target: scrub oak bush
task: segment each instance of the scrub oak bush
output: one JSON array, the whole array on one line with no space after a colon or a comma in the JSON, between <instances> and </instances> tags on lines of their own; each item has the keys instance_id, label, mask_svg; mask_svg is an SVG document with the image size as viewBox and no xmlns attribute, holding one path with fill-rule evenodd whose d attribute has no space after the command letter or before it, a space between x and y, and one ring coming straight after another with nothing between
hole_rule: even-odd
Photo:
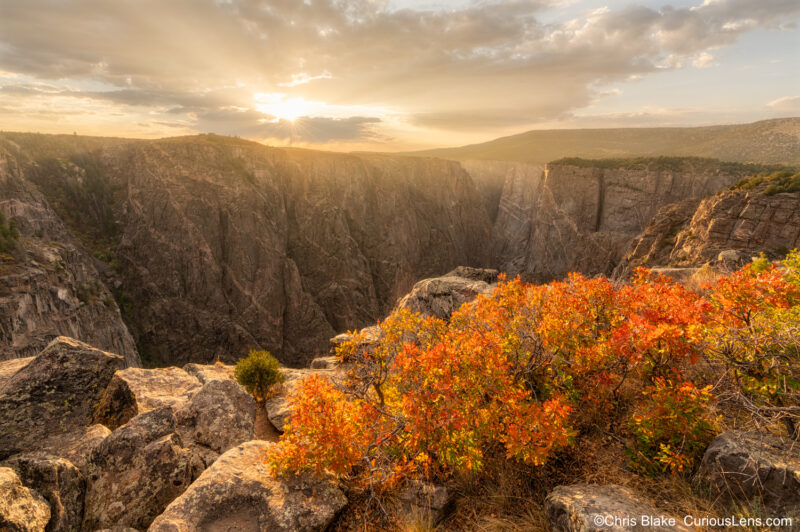
<instances>
[{"instance_id":1,"label":"scrub oak bush","mask_svg":"<svg viewBox=\"0 0 800 532\"><path fill-rule=\"evenodd\" d=\"M695 291L641 267L625 285L572 273L566 280L540 286L502 277L496 290L464 305L447 321L398 310L379 325L379 334L356 333L338 348L338 355L351 367L346 384L335 385L322 378L308 378L293 397L294 415L269 462L276 475L302 470L344 478L351 486L383 491L411 477L445 480L453 475L480 474L490 456L502 452L508 460L534 467L544 464L581 437L593 433L610 434L631 444L630 466L644 474L689 474L721 425L717 407L721 400L735 400L772 431L782 424L788 432L797 426L800 328L800 255L793 251L783 263L747 267Z\"/></svg>"},{"instance_id":2,"label":"scrub oak bush","mask_svg":"<svg viewBox=\"0 0 800 532\"><path fill-rule=\"evenodd\" d=\"M235 366L234 375L238 383L244 387L258 402L268 398L274 386L284 381L285 377L281 371L278 360L267 351L251 350L247 357L240 359Z\"/></svg>"}]
</instances>

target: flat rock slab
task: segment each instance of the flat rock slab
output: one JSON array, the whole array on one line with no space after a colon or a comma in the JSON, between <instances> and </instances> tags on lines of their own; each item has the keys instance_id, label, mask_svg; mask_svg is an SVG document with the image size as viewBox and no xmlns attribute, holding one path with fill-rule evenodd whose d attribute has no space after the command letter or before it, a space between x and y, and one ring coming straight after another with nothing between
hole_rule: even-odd
<instances>
[{"instance_id":1,"label":"flat rock slab","mask_svg":"<svg viewBox=\"0 0 800 532\"><path fill-rule=\"evenodd\" d=\"M83 430L92 423L94 407L100 400L114 373L124 366L124 358L99 350L71 338L57 337L37 356L8 380L0 392L0 460L22 452L31 452L57 446L64 435Z\"/></svg>"},{"instance_id":2,"label":"flat rock slab","mask_svg":"<svg viewBox=\"0 0 800 532\"><path fill-rule=\"evenodd\" d=\"M83 500L85 489L85 481L83 476L76 466L67 460L50 455L32 454L24 454L15 456L2 464L14 469L24 485L41 495L49 503L50 513L50 519L47 525L47 532L80 532L83 512Z\"/></svg>"},{"instance_id":3,"label":"flat rock slab","mask_svg":"<svg viewBox=\"0 0 800 532\"><path fill-rule=\"evenodd\" d=\"M137 415L165 406L177 406L185 403L190 393L202 385L196 377L177 367L167 367L154 369L130 368L116 372L97 408L95 420L107 426L113 430L122 425Z\"/></svg>"},{"instance_id":4,"label":"flat rock slab","mask_svg":"<svg viewBox=\"0 0 800 532\"><path fill-rule=\"evenodd\" d=\"M557 532L593 532L654 531L665 532L678 530L687 532L691 529L684 527L682 521L657 509L646 500L624 487L615 485L598 485L576 484L567 486L557 486L545 499L545 512L553 530Z\"/></svg>"},{"instance_id":5,"label":"flat rock slab","mask_svg":"<svg viewBox=\"0 0 800 532\"><path fill-rule=\"evenodd\" d=\"M50 509L46 500L35 492L24 486L20 478L13 469L6 467L0 467L0 529L4 532L43 532L50 518Z\"/></svg>"},{"instance_id":6,"label":"flat rock slab","mask_svg":"<svg viewBox=\"0 0 800 532\"><path fill-rule=\"evenodd\" d=\"M729 503L733 502L746 503L754 499L761 500L765 508L780 513L792 511L800 517L800 443L772 435L738 431L729 431L716 437L706 451L696 477L699 481L708 485L712 491L713 496Z\"/></svg>"},{"instance_id":7,"label":"flat rock slab","mask_svg":"<svg viewBox=\"0 0 800 532\"><path fill-rule=\"evenodd\" d=\"M219 363L207 365L192 363L183 366L183 370L196 378L203 384L213 380L234 380L234 373L235 366Z\"/></svg>"},{"instance_id":8,"label":"flat rock slab","mask_svg":"<svg viewBox=\"0 0 800 532\"><path fill-rule=\"evenodd\" d=\"M337 514L347 503L346 497L334 483L310 477L297 477L290 480L274 479L264 462L272 443L255 440L238 446L225 453L209 468L153 522L149 532L252 531L264 530L275 531L308 532L325 530Z\"/></svg>"}]
</instances>

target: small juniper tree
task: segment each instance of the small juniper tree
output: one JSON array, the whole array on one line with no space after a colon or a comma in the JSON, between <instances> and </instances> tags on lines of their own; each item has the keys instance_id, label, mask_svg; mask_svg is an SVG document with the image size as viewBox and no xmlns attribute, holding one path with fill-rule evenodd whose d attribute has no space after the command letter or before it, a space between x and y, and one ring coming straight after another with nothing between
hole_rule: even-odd
<instances>
[{"instance_id":1,"label":"small juniper tree","mask_svg":"<svg viewBox=\"0 0 800 532\"><path fill-rule=\"evenodd\" d=\"M234 372L236 380L258 401L262 401L268 397L273 386L284 381L284 375L280 370L279 361L266 350L251 350L247 357L240 359L237 363Z\"/></svg>"}]
</instances>

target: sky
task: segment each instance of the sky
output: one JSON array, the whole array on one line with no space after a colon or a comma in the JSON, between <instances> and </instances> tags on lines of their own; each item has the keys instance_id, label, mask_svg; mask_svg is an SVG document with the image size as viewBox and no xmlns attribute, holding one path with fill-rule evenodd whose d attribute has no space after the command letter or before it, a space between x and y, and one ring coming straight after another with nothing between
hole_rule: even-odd
<instances>
[{"instance_id":1,"label":"sky","mask_svg":"<svg viewBox=\"0 0 800 532\"><path fill-rule=\"evenodd\" d=\"M557 0L0 0L0 130L153 138L201 133L232 135L280 146L291 145L323 149L394 151L469 144L534 129L603 127L684 126L748 122L775 117L800 116L800 0L641 0L637 1Z\"/></svg>"}]
</instances>

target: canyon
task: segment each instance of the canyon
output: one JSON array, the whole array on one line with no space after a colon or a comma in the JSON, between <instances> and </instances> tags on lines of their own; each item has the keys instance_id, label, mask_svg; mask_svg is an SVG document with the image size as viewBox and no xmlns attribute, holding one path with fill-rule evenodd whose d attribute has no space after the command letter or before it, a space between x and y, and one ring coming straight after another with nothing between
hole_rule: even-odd
<instances>
[{"instance_id":1,"label":"canyon","mask_svg":"<svg viewBox=\"0 0 800 532\"><path fill-rule=\"evenodd\" d=\"M796 246L800 193L766 194L761 190L723 192L743 178L779 168L768 157L757 163L730 163L691 157L602 160L564 159L542 164L521 161L461 160L374 154L339 154L291 148L272 148L239 139L207 135L150 141L67 136L0 133L0 211L19 229L18 245L0 256L0 360L32 356L58 335L67 335L123 357L128 367L178 365L193 362L234 361L252 349L269 349L288 367L302 367L328 351L330 337L382 320L418 280L444 274L459 266L489 267L539 283L561 278L569 272L625 277L634 265L664 266L712 263L723 250L738 250L744 256Z\"/></svg>"}]
</instances>

